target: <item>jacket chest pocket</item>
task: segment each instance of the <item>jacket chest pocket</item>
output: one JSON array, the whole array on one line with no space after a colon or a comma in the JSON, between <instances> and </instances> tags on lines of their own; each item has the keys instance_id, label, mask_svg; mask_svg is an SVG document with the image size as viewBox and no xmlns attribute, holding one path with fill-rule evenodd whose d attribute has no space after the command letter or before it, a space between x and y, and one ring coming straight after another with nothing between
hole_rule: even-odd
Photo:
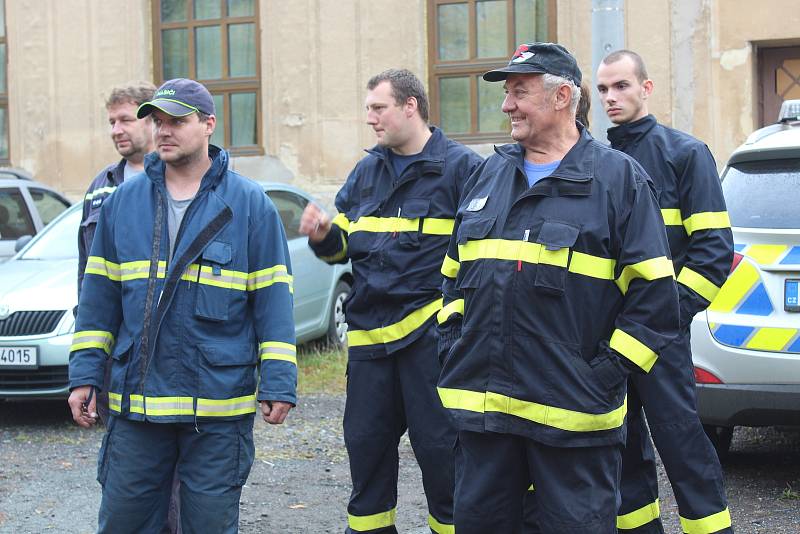
<instances>
[{"instance_id":1,"label":"jacket chest pocket","mask_svg":"<svg viewBox=\"0 0 800 534\"><path fill-rule=\"evenodd\" d=\"M457 231L457 239L460 263L456 284L456 289L472 289L480 287L486 261L491 259L491 251L486 239L495 223L496 216L484 215L476 215L465 213Z\"/></svg>"},{"instance_id":2,"label":"jacket chest pocket","mask_svg":"<svg viewBox=\"0 0 800 534\"><path fill-rule=\"evenodd\" d=\"M398 234L399 244L402 248L409 249L417 249L420 245L420 237L423 232L423 226L430 209L430 199L409 199L404 202L398 214L398 229L401 230Z\"/></svg>"},{"instance_id":3,"label":"jacket chest pocket","mask_svg":"<svg viewBox=\"0 0 800 534\"><path fill-rule=\"evenodd\" d=\"M100 207L92 208L85 220L80 223L81 229L81 238L85 247L87 258L90 253L91 245L93 240L100 214Z\"/></svg>"},{"instance_id":4,"label":"jacket chest pocket","mask_svg":"<svg viewBox=\"0 0 800 534\"><path fill-rule=\"evenodd\" d=\"M534 284L535 289L543 293L558 296L563 295L566 285L566 279L570 256L570 251L576 242L580 231L579 227L567 223L552 221L545 221L536 240L541 246Z\"/></svg>"},{"instance_id":5,"label":"jacket chest pocket","mask_svg":"<svg viewBox=\"0 0 800 534\"><path fill-rule=\"evenodd\" d=\"M231 300L233 291L246 289L246 278L229 269L232 259L232 250L230 244L218 241L213 241L203 250L199 264L199 272L193 273L193 281L197 281L195 315L200 318L212 321L224 321L228 319Z\"/></svg>"}]
</instances>

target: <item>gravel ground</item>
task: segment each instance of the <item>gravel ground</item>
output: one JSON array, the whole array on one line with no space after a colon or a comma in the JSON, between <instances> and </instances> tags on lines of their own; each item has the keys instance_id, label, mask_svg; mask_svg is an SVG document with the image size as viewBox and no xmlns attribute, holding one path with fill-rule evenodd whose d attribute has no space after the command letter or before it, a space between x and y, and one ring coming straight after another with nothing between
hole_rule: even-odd
<instances>
[{"instance_id":1,"label":"gravel ground","mask_svg":"<svg viewBox=\"0 0 800 534\"><path fill-rule=\"evenodd\" d=\"M50 532L90 533L94 531L100 490L95 480L96 456L102 434L101 430L81 430L72 424L64 402L18 403L0 403L0 532L16 534ZM280 427L270 427L260 422L256 426L256 461L242 496L240 525L242 533L326 533L343 531L349 487L349 474L341 433L341 419L345 400L338 396L307 396L290 416L289 422ZM793 430L739 428L735 434L731 455L725 466L728 494L735 528L739 534L759 533L796 534L800 532L800 432ZM397 522L401 533L424 534L427 514L418 471L408 442L404 439L401 445L400 501ZM667 533L680 533L677 508L665 475L661 470L662 512Z\"/></svg>"}]
</instances>

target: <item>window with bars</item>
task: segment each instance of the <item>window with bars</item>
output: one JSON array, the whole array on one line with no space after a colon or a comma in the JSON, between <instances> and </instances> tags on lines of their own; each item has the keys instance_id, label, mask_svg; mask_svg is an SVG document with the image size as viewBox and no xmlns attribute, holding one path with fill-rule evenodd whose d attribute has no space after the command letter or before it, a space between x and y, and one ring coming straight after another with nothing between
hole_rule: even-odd
<instances>
[{"instance_id":1,"label":"window with bars","mask_svg":"<svg viewBox=\"0 0 800 534\"><path fill-rule=\"evenodd\" d=\"M482 81L481 75L489 70L506 64L519 43L541 41L554 41L556 30L556 0L428 0L429 88L431 103L431 122L438 125L452 138L467 142L486 142L507 140L510 129L509 119L500 109L504 97L503 84Z\"/></svg>"},{"instance_id":2,"label":"window with bars","mask_svg":"<svg viewBox=\"0 0 800 534\"><path fill-rule=\"evenodd\" d=\"M260 70L258 4L257 0L153 0L154 66L158 83L174 78L191 78L203 83L213 95L216 110L217 128L210 142L228 149L235 155L262 154L262 130L260 116Z\"/></svg>"},{"instance_id":3,"label":"window with bars","mask_svg":"<svg viewBox=\"0 0 800 534\"><path fill-rule=\"evenodd\" d=\"M8 165L10 161L9 151L8 104L7 69L7 43L5 13L5 0L0 0L0 164L4 164Z\"/></svg>"}]
</instances>

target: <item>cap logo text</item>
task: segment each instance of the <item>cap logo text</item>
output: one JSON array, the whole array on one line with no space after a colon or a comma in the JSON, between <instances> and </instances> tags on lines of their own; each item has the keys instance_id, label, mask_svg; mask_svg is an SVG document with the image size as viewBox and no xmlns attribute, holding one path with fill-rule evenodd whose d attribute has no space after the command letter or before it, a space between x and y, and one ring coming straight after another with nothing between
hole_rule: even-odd
<instances>
[{"instance_id":1,"label":"cap logo text","mask_svg":"<svg viewBox=\"0 0 800 534\"><path fill-rule=\"evenodd\" d=\"M156 96L171 96L175 94L175 90L169 89L165 89L157 91Z\"/></svg>"}]
</instances>

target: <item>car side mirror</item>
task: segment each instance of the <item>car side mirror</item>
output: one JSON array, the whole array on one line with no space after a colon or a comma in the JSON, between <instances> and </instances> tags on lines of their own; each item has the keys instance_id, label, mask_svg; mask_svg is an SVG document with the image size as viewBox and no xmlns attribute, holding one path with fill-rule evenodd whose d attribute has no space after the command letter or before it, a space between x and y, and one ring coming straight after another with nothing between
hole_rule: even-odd
<instances>
[{"instance_id":1,"label":"car side mirror","mask_svg":"<svg viewBox=\"0 0 800 534\"><path fill-rule=\"evenodd\" d=\"M15 249L14 247L15 252L19 252L26 245L30 242L33 237L34 236L28 235L23 235L16 240L15 245Z\"/></svg>"}]
</instances>

